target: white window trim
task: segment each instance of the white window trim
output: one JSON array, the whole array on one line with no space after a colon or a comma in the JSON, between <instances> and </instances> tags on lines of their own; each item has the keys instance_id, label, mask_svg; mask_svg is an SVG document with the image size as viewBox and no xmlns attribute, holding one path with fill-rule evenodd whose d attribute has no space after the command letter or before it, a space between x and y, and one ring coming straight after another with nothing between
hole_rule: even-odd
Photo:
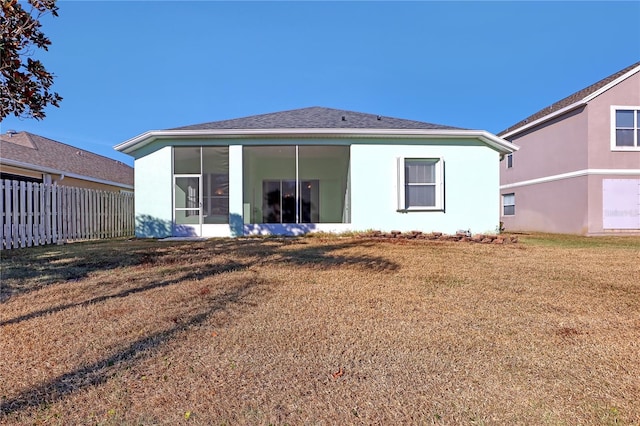
<instances>
[{"instance_id":1,"label":"white window trim","mask_svg":"<svg viewBox=\"0 0 640 426\"><path fill-rule=\"evenodd\" d=\"M501 215L504 216L515 216L515 205L516 207L515 192L510 192L512 193L508 193L502 194L501 199ZM514 208L514 213L512 214L506 214L504 210L505 206L513 206ZM508 196L513 196L513 204L505 204L505 197Z\"/></svg>"},{"instance_id":2,"label":"white window trim","mask_svg":"<svg viewBox=\"0 0 640 426\"><path fill-rule=\"evenodd\" d=\"M610 135L611 151L640 151L640 140L637 136L637 129L640 128L640 120L638 120L638 115L637 111L640 111L640 106L630 106L612 105L610 112ZM635 128L634 137L636 140L636 145L632 147L618 146L616 144L616 110L635 110L634 118Z\"/></svg>"},{"instance_id":3,"label":"white window trim","mask_svg":"<svg viewBox=\"0 0 640 426\"><path fill-rule=\"evenodd\" d=\"M508 169L513 168L513 153L509 154L507 154L505 158L505 168ZM509 165L509 163L511 160L511 165Z\"/></svg>"},{"instance_id":4,"label":"white window trim","mask_svg":"<svg viewBox=\"0 0 640 426\"><path fill-rule=\"evenodd\" d=\"M444 211L444 157L433 157L411 156L409 157L397 157L397 175L398 179L397 194L397 198L398 202L397 207L398 212L434 211ZM436 180L435 187L436 191L435 198L435 206L429 207L422 206L418 207L406 207L405 192L405 176L404 165L406 159L436 160L436 167L435 174Z\"/></svg>"}]
</instances>

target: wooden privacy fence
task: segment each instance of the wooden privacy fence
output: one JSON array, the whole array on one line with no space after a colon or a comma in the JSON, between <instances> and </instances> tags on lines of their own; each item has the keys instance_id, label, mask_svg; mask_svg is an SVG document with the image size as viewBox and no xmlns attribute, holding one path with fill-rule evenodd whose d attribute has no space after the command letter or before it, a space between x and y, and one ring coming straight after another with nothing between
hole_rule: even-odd
<instances>
[{"instance_id":1,"label":"wooden privacy fence","mask_svg":"<svg viewBox=\"0 0 640 426\"><path fill-rule=\"evenodd\" d=\"M133 193L124 193L29 182L10 180L0 180L0 209L1 213L0 240L0 250L49 244L63 243L69 241L134 236L134 200Z\"/></svg>"}]
</instances>

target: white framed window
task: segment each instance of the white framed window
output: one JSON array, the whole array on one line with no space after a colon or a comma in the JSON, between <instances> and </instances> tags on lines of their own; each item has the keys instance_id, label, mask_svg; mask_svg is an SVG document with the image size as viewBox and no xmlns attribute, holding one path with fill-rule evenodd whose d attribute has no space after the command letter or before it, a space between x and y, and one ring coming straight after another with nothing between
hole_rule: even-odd
<instances>
[{"instance_id":1,"label":"white framed window","mask_svg":"<svg viewBox=\"0 0 640 426\"><path fill-rule=\"evenodd\" d=\"M515 215L515 194L513 193L509 193L507 194L503 194L502 197L502 210L503 216L510 216Z\"/></svg>"},{"instance_id":2,"label":"white framed window","mask_svg":"<svg viewBox=\"0 0 640 426\"><path fill-rule=\"evenodd\" d=\"M513 166L513 154L508 154L506 157L506 168L512 168Z\"/></svg>"},{"instance_id":3,"label":"white framed window","mask_svg":"<svg viewBox=\"0 0 640 426\"><path fill-rule=\"evenodd\" d=\"M444 162L442 158L406 158L402 157L398 159L398 211L444 210Z\"/></svg>"},{"instance_id":4,"label":"white framed window","mask_svg":"<svg viewBox=\"0 0 640 426\"><path fill-rule=\"evenodd\" d=\"M640 150L640 106L611 106L611 149L615 151L634 150Z\"/></svg>"}]
</instances>

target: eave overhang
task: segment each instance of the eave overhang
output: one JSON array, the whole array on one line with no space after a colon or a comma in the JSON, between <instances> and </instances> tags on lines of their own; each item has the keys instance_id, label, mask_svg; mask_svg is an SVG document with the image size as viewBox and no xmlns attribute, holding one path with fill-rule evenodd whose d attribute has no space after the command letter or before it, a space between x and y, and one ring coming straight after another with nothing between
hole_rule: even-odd
<instances>
[{"instance_id":1,"label":"eave overhang","mask_svg":"<svg viewBox=\"0 0 640 426\"><path fill-rule=\"evenodd\" d=\"M383 138L402 139L478 139L502 155L508 154L518 150L517 146L486 131L472 130L418 129L336 129L314 128L303 129L296 128L292 129L217 129L195 130L156 130L146 132L113 147L118 151L129 154L157 140L170 139L249 139L272 138L372 138L379 139Z\"/></svg>"}]
</instances>

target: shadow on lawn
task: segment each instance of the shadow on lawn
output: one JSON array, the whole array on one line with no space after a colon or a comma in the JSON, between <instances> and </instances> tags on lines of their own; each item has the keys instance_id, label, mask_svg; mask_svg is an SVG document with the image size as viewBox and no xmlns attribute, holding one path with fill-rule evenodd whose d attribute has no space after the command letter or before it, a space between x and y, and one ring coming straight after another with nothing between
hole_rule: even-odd
<instances>
[{"instance_id":1,"label":"shadow on lawn","mask_svg":"<svg viewBox=\"0 0 640 426\"><path fill-rule=\"evenodd\" d=\"M242 264L248 256L258 256L271 262L280 262L305 266L317 265L324 268L347 267L359 267L377 271L391 271L397 269L397 265L380 256L359 256L336 254L336 251L354 246L364 246L373 244L358 240L352 240L326 244L311 243L304 238L270 237L266 238L231 239L219 239L202 242L165 242L154 240L124 240L75 243L63 246L48 246L19 249L3 254L0 290L0 303L15 295L27 293L51 285L59 285L84 279L95 272L111 270L136 265L189 262L189 258L195 254L197 259L205 255L214 256L220 254L237 256ZM263 262L259 259L250 261L253 265Z\"/></svg>"},{"instance_id":2,"label":"shadow on lawn","mask_svg":"<svg viewBox=\"0 0 640 426\"><path fill-rule=\"evenodd\" d=\"M120 286L118 291L47 308L4 321L0 326L18 323L47 314L98 303L176 284L188 280L213 277L224 272L254 270L279 264L326 269L339 268L355 268L386 273L397 270L399 266L381 256L351 255L339 251L355 247L371 246L376 244L359 240L319 240L300 238L251 238L247 239L220 239L201 242L162 243L149 241L80 243L62 247L41 249L19 256L12 256L7 269L3 263L3 277L28 287L31 280L37 280L35 287L64 284L68 275L64 268L72 268L75 279L81 279L94 272L115 267L147 265L153 282L131 282L129 288L123 288L116 273L112 282L100 283L101 287ZM212 297L208 306L170 329L141 338L119 351L92 364L64 374L0 403L0 417L18 411L57 401L79 390L104 383L121 369L130 367L140 360L148 358L179 333L204 322L215 313L243 305L247 297L266 293L270 284L256 276L237 284L219 296ZM158 272L157 280L153 280L153 266L170 266L176 276L162 281L162 272ZM5 293L7 297L17 293L27 294L31 288L11 288ZM30 266L37 258L42 261L34 273ZM44 274L45 278L38 281L39 274Z\"/></svg>"},{"instance_id":3,"label":"shadow on lawn","mask_svg":"<svg viewBox=\"0 0 640 426\"><path fill-rule=\"evenodd\" d=\"M26 391L13 398L4 400L0 405L0 416L32 407L54 403L68 395L88 387L104 383L119 371L129 368L137 362L150 357L164 344L179 333L204 322L212 315L217 312L231 309L235 306L243 305L242 299L253 293L266 290L267 283L255 278L239 284L217 297L207 309L194 315L187 321L180 323L169 329L137 340L113 355L104 358L92 364L57 377L42 385Z\"/></svg>"},{"instance_id":4,"label":"shadow on lawn","mask_svg":"<svg viewBox=\"0 0 640 426\"><path fill-rule=\"evenodd\" d=\"M14 295L30 292L52 284L60 284L85 278L93 272L109 270L143 263L146 257L157 248L153 241L103 240L68 244L63 246L43 246L18 249L2 253L2 264L0 292L0 303Z\"/></svg>"},{"instance_id":5,"label":"shadow on lawn","mask_svg":"<svg viewBox=\"0 0 640 426\"><path fill-rule=\"evenodd\" d=\"M95 297L79 302L65 304L34 312L11 319L0 321L0 326L17 323L27 320L72 308L82 307L102 302L110 299L126 297L130 295L158 288L169 286L186 280L197 279L237 270L245 269L247 265L236 263L227 263L229 264L207 266L207 268L194 271L190 267L191 272L173 279L151 283L143 286L130 288L116 293L103 295Z\"/></svg>"}]
</instances>

